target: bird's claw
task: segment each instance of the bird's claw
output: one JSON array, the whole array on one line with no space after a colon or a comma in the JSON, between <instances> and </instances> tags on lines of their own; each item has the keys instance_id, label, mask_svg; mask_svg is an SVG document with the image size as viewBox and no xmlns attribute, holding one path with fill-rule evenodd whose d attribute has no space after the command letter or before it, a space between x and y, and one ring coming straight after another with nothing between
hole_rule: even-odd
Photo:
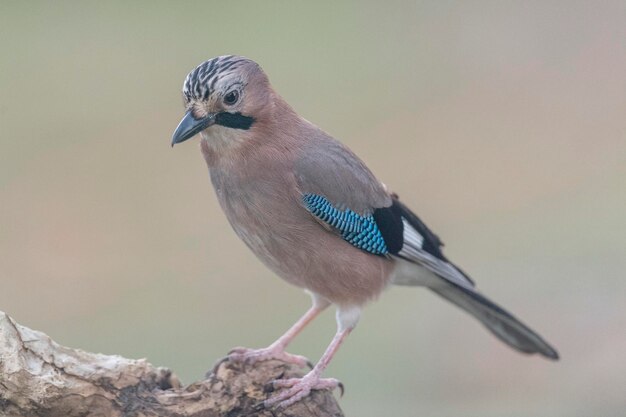
<instances>
[{"instance_id":1,"label":"bird's claw","mask_svg":"<svg viewBox=\"0 0 626 417\"><path fill-rule=\"evenodd\" d=\"M275 359L302 367L309 366L312 370L312 363L305 357L300 355L290 354L279 348L271 347L259 349L253 349L242 347L235 347L228 354L228 359L237 362L243 362L252 364L259 361L265 361Z\"/></svg>"},{"instance_id":2,"label":"bird's claw","mask_svg":"<svg viewBox=\"0 0 626 417\"><path fill-rule=\"evenodd\" d=\"M311 390L317 390L328 389L332 390L339 387L343 396L344 390L344 386L339 380L332 378L322 378L312 373L310 373L301 378L280 379L273 381L272 385L276 389L286 388L284 390L264 401L264 406L267 408L274 407L285 408L295 403L308 395Z\"/></svg>"}]
</instances>

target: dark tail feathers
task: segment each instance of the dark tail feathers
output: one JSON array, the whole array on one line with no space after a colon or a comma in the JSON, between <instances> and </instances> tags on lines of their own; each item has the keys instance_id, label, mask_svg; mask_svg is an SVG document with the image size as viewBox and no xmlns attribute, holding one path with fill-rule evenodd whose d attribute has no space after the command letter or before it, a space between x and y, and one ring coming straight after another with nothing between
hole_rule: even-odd
<instances>
[{"instance_id":1,"label":"dark tail feathers","mask_svg":"<svg viewBox=\"0 0 626 417\"><path fill-rule=\"evenodd\" d=\"M537 334L509 313L476 291L445 282L441 285L430 289L442 297L455 304L478 319L498 338L516 350L527 354L538 353L548 358L555 360L559 358L558 352Z\"/></svg>"}]
</instances>

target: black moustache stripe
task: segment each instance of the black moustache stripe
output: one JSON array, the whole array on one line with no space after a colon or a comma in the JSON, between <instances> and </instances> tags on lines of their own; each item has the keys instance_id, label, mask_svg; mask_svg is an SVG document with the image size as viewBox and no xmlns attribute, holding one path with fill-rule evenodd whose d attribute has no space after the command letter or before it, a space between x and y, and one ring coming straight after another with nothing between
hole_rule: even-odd
<instances>
[{"instance_id":1,"label":"black moustache stripe","mask_svg":"<svg viewBox=\"0 0 626 417\"><path fill-rule=\"evenodd\" d=\"M254 117L246 116L238 112L239 113L220 112L215 117L215 123L222 126L237 129L248 130L252 125L255 121Z\"/></svg>"}]
</instances>

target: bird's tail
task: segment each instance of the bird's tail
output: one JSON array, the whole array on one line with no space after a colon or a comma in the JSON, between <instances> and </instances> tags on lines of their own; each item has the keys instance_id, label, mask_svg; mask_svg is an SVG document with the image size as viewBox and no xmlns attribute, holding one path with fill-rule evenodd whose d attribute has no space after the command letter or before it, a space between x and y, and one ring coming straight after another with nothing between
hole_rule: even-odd
<instances>
[{"instance_id":1,"label":"bird's tail","mask_svg":"<svg viewBox=\"0 0 626 417\"><path fill-rule=\"evenodd\" d=\"M471 314L479 320L498 338L513 348L521 352L530 354L537 353L554 360L559 358L557 351L552 347L536 333L502 308L472 288L466 288L443 280L439 285L428 287L434 292Z\"/></svg>"}]
</instances>

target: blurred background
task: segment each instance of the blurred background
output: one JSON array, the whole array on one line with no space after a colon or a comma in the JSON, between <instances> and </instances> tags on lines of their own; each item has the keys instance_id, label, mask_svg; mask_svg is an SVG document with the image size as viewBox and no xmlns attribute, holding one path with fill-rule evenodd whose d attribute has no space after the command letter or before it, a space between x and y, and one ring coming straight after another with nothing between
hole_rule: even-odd
<instances>
[{"instance_id":1,"label":"blurred background","mask_svg":"<svg viewBox=\"0 0 626 417\"><path fill-rule=\"evenodd\" d=\"M447 255L473 276L482 290L544 335L563 355L558 363L517 354L491 336L470 317L423 289L392 288L369 308L326 374L343 380L348 391L340 401L347 416L626 416L626 5L623 1L473 2L198 2L1 2L0 11L0 308L20 323L45 332L64 345L140 359L171 368L187 383L197 379L233 346L265 347L309 307L309 297L269 273L235 236L217 204L196 139L172 150L169 139L183 112L180 90L185 75L202 61L220 54L241 54L259 61L277 89L301 114L347 144L444 239ZM297 339L289 350L317 360L335 332L333 312L327 312Z\"/></svg>"}]
</instances>

